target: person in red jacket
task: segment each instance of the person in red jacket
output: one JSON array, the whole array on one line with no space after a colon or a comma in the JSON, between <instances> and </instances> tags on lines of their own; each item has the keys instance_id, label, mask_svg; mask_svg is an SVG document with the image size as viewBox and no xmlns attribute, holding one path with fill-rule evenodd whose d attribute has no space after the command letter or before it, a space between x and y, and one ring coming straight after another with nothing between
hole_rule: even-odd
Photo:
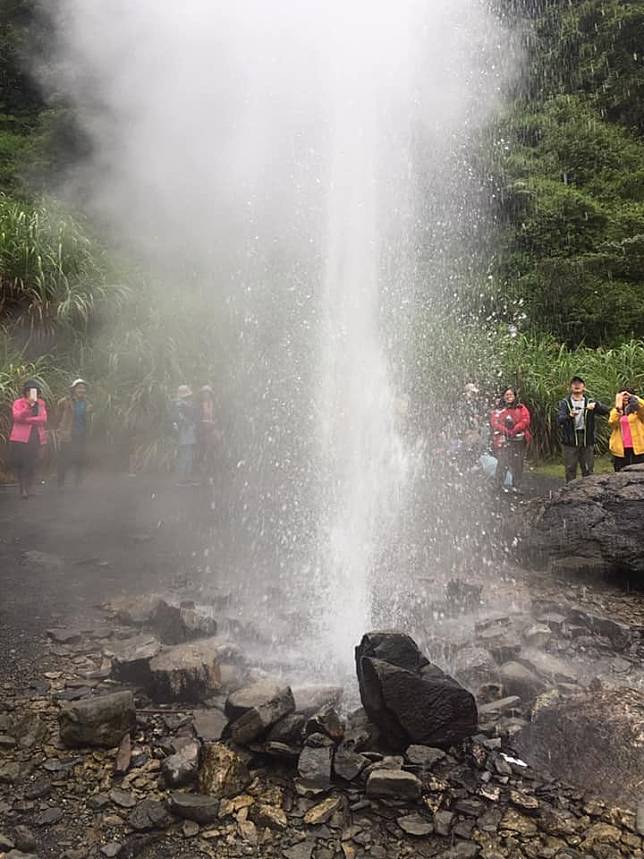
<instances>
[{"instance_id":1,"label":"person in red jacket","mask_svg":"<svg viewBox=\"0 0 644 859\"><path fill-rule=\"evenodd\" d=\"M23 386L22 396L14 401L12 407L13 422L10 437L10 460L18 480L21 497L26 498L30 495L41 450L47 439L46 433L47 413L45 401L41 397L40 387L37 381L29 380Z\"/></svg>"},{"instance_id":2,"label":"person in red jacket","mask_svg":"<svg viewBox=\"0 0 644 859\"><path fill-rule=\"evenodd\" d=\"M518 492L522 478L527 446L531 440L530 425L531 416L528 408L519 402L515 389L508 386L504 391L496 409L490 413L490 424L492 432L492 442L494 453L497 459L496 482L499 488L503 487L507 470L511 473L513 490Z\"/></svg>"}]
</instances>

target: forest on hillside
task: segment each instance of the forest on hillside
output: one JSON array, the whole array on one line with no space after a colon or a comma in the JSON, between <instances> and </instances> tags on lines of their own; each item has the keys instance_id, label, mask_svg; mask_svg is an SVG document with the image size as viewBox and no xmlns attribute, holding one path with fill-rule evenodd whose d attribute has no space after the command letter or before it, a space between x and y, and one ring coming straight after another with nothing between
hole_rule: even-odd
<instances>
[{"instance_id":1,"label":"forest on hillside","mask_svg":"<svg viewBox=\"0 0 644 859\"><path fill-rule=\"evenodd\" d=\"M535 415L539 454L548 455L558 448L552 412L570 374L583 368L594 394L608 399L625 382L644 389L644 0L494 0L495 11L521 36L526 70L508 97L504 111L482 137L476 164L493 204L494 237L484 268L466 283L449 320L419 319L418 358L429 381L461 383L474 376L493 389L499 378L516 379ZM168 392L183 379L215 374L212 331L200 309L210 298L196 290L178 307L147 300L147 276L106 246L77 206L71 209L55 195L91 148L64 93L37 84L29 72L38 56L40 80L48 81L49 29L35 0L0 0L0 406L0 436L7 433L7 406L26 374L40 376L53 397L61 392L70 374L98 379L99 427L114 442L119 432L136 432L141 465L163 463L169 448L158 433ZM471 333L456 346L443 336L447 324ZM441 331L446 345L441 364Z\"/></svg>"}]
</instances>

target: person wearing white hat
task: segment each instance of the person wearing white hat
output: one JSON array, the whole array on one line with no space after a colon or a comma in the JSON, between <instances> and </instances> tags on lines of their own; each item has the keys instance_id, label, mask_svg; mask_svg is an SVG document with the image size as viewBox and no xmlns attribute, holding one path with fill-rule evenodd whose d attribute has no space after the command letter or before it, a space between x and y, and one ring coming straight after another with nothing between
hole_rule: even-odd
<instances>
[{"instance_id":1,"label":"person wearing white hat","mask_svg":"<svg viewBox=\"0 0 644 859\"><path fill-rule=\"evenodd\" d=\"M193 472L195 451L197 440L197 410L194 402L192 390L189 385L183 384L178 386L176 397L173 404L172 411L173 428L176 436L177 444L176 472L177 480L177 485L184 486L190 485Z\"/></svg>"},{"instance_id":2,"label":"person wearing white hat","mask_svg":"<svg viewBox=\"0 0 644 859\"><path fill-rule=\"evenodd\" d=\"M56 434L59 446L57 467L58 488L63 490L68 470L73 469L76 486L80 486L87 463L87 446L93 413L93 407L87 398L88 388L88 383L81 378L76 378L69 387L69 394L57 402L57 410L58 421Z\"/></svg>"}]
</instances>

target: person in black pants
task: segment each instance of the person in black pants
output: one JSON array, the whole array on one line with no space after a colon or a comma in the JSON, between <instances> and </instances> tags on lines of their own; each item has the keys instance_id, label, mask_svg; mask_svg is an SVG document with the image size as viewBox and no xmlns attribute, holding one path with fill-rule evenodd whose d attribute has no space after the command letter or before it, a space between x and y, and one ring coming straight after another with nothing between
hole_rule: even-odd
<instances>
[{"instance_id":1,"label":"person in black pants","mask_svg":"<svg viewBox=\"0 0 644 859\"><path fill-rule=\"evenodd\" d=\"M570 394L558 404L557 422L560 428L565 471L565 481L569 482L576 479L578 465L583 477L593 474L594 466L595 422L596 415L609 416L610 408L587 395L584 380L579 376L574 376L570 381Z\"/></svg>"}]
</instances>

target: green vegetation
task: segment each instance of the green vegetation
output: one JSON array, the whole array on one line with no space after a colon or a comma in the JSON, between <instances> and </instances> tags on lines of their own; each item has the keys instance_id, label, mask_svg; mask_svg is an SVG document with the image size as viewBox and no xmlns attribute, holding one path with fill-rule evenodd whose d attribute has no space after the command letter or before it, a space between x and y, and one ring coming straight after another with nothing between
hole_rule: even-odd
<instances>
[{"instance_id":1,"label":"green vegetation","mask_svg":"<svg viewBox=\"0 0 644 859\"><path fill-rule=\"evenodd\" d=\"M594 396L609 402L626 382L644 390L644 301L644 3L640 0L493 0L500 14L522 34L528 72L517 84L504 117L483 136L478 167L489 188L496 228L491 246L480 250L489 284L482 302L480 282L470 283L471 296L458 306L476 309L488 322L475 318L418 320L416 348L424 386L433 391L457 389L473 379L492 397L504 383L516 383L535 418L535 456L548 459L559 452L553 411L573 372L583 373ZM46 101L29 73L29 56L36 54L47 67L50 35L35 0L0 0L0 441L7 436L10 402L26 375L39 378L50 401L62 396L70 376L82 375L94 380L98 430L112 447L125 449L142 466L167 464L172 450L164 431L167 393L184 378L205 382L216 376L216 356L225 349L212 328L217 309L204 310L208 299L196 289L184 292L180 303L152 287L140 273L124 266L97 239L81 213L71 213L42 191L56 186L88 148L71 109L58 95ZM605 422L601 422L600 447L606 447Z\"/></svg>"},{"instance_id":2,"label":"green vegetation","mask_svg":"<svg viewBox=\"0 0 644 859\"><path fill-rule=\"evenodd\" d=\"M585 0L581 2L507 0L504 11L522 22L529 75L524 78L510 111L499 127L489 130L485 143L492 185L496 191L499 247L493 269L497 291L494 312L529 333L547 332L570 347L612 345L644 334L644 73L641 47L644 43L644 3L619 0Z\"/></svg>"}]
</instances>

